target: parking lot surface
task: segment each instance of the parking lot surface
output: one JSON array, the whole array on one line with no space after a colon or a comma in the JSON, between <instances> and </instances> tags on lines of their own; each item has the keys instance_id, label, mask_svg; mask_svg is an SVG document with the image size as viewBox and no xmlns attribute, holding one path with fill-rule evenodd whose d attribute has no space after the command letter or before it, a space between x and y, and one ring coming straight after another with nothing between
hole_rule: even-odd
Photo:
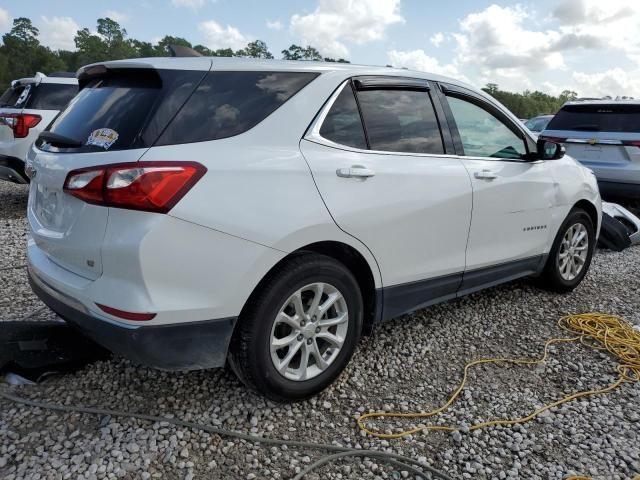
<instances>
[{"instance_id":1,"label":"parking lot surface","mask_svg":"<svg viewBox=\"0 0 640 480\"><path fill-rule=\"evenodd\" d=\"M538 356L546 339L564 334L555 324L561 315L593 311L616 314L640 326L640 246L618 253L598 251L586 280L569 296L542 292L526 280L517 282L404 316L379 328L373 336L364 338L353 359L337 383L314 399L290 405L277 405L247 391L231 374L223 370L171 374L137 366L118 358L93 364L76 373L52 378L38 385L15 388L13 393L54 403L102 407L167 416L267 436L388 450L424 461L456 478L491 479L562 479L571 474L589 475L596 479L629 479L640 472L640 384L626 384L610 394L580 400L555 409L525 425L508 428L498 427L472 432L418 434L401 440L385 441L365 436L356 428L356 416L366 411L426 411L441 405L460 381L463 365L473 359L498 356ZM105 478L220 479L289 478L319 457L320 452L261 446L162 424L80 414L60 414L0 401L0 479L100 479ZM577 343L554 347L547 363L536 368L487 366L474 370L460 399L434 423L468 425L487 420L519 417L569 393L606 386L617 378L613 359ZM0 182L0 320L19 320L36 311L33 319L55 319L30 292L23 267L27 225L25 217L27 187ZM408 474L370 460L337 461L308 478L336 479L359 478L408 478ZM374 424L383 430L393 425L382 419Z\"/></svg>"}]
</instances>

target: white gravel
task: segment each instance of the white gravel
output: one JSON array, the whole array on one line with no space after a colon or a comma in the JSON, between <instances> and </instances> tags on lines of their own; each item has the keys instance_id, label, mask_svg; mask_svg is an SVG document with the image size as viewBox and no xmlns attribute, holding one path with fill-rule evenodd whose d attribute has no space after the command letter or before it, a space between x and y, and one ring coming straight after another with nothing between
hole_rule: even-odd
<instances>
[{"instance_id":1,"label":"white gravel","mask_svg":"<svg viewBox=\"0 0 640 480\"><path fill-rule=\"evenodd\" d=\"M590 311L613 312L640 326L640 247L620 253L598 252L586 281L572 294L563 296L541 292L524 280L405 316L381 327L374 336L364 339L351 363L337 383L316 398L293 405L277 405L246 391L232 375L223 370L182 373L167 373L134 366L122 359L95 363L73 375L55 378L41 385L16 388L15 393L51 402L96 406L163 415L264 435L386 450L421 459L447 472L452 478L497 479L562 479L573 472L592 476L597 479L629 479L640 472L640 384L628 384L613 393L565 405L526 425L455 434L431 433L395 441L382 441L361 435L354 423L359 413L371 410L429 410L441 404L460 380L462 366L471 359L502 355L538 355L545 339L562 334L555 322L563 314ZM288 478L318 457L320 452L264 447L164 425L133 420L53 413L0 401L0 478L7 480L30 479L227 479ZM533 369L489 366L472 372L469 388L451 410L435 421L468 425L484 420L520 416L569 392L606 385L615 379L613 360L579 345L558 346L546 366ZM0 182L0 268L24 263L26 188ZM0 319L17 319L42 305L29 291L23 269L1 270ZM369 460L348 460L324 467L314 479L381 478L398 479L410 476ZM389 430L395 423L376 423Z\"/></svg>"}]
</instances>

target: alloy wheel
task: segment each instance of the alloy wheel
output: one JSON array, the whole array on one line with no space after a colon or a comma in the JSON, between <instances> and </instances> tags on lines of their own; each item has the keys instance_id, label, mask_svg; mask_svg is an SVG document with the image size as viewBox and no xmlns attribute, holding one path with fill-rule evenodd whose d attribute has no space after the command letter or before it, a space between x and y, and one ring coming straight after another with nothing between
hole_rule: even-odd
<instances>
[{"instance_id":1,"label":"alloy wheel","mask_svg":"<svg viewBox=\"0 0 640 480\"><path fill-rule=\"evenodd\" d=\"M587 228L581 223L577 223L568 228L563 237L558 251L557 264L560 275L565 281L572 281L581 273L587 260L589 245L589 238Z\"/></svg>"},{"instance_id":2,"label":"alloy wheel","mask_svg":"<svg viewBox=\"0 0 640 480\"><path fill-rule=\"evenodd\" d=\"M291 295L281 308L275 319L271 330L270 345L271 359L276 370L287 379L295 381L304 381L318 376L332 364L341 350L347 334L349 323L347 303L339 290L327 283L318 282L302 287Z\"/></svg>"}]
</instances>

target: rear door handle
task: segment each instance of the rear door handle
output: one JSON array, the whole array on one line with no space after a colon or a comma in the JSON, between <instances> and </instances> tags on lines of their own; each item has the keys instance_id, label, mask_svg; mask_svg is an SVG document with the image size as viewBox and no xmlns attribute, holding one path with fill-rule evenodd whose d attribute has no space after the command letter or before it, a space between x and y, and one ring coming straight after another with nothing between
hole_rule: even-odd
<instances>
[{"instance_id":1,"label":"rear door handle","mask_svg":"<svg viewBox=\"0 0 640 480\"><path fill-rule=\"evenodd\" d=\"M486 170L478 171L474 172L474 177L478 179L489 180L493 180L497 178L498 176L494 171L484 169Z\"/></svg>"},{"instance_id":2,"label":"rear door handle","mask_svg":"<svg viewBox=\"0 0 640 480\"><path fill-rule=\"evenodd\" d=\"M345 178L367 178L375 176L375 171L360 165L354 165L349 168L340 168L336 170L337 176Z\"/></svg>"}]
</instances>

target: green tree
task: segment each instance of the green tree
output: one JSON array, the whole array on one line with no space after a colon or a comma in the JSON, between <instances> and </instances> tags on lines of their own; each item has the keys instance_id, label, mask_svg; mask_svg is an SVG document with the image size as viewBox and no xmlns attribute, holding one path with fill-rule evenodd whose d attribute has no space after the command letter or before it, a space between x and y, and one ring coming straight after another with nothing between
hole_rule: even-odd
<instances>
[{"instance_id":1,"label":"green tree","mask_svg":"<svg viewBox=\"0 0 640 480\"><path fill-rule=\"evenodd\" d=\"M317 49L311 46L303 47L293 44L287 49L282 51L283 59L288 60L302 60L319 61L323 61L323 57L322 57Z\"/></svg>"},{"instance_id":2,"label":"green tree","mask_svg":"<svg viewBox=\"0 0 640 480\"><path fill-rule=\"evenodd\" d=\"M261 40L256 40L251 42L243 49L239 50L235 52L235 56L242 57L246 57L268 59L274 59L265 42Z\"/></svg>"},{"instance_id":3,"label":"green tree","mask_svg":"<svg viewBox=\"0 0 640 480\"><path fill-rule=\"evenodd\" d=\"M154 48L155 50L155 56L171 56L171 52L170 52L168 47L171 45L176 45L185 47L192 48L192 44L184 38L166 35L166 36L162 38Z\"/></svg>"}]
</instances>

